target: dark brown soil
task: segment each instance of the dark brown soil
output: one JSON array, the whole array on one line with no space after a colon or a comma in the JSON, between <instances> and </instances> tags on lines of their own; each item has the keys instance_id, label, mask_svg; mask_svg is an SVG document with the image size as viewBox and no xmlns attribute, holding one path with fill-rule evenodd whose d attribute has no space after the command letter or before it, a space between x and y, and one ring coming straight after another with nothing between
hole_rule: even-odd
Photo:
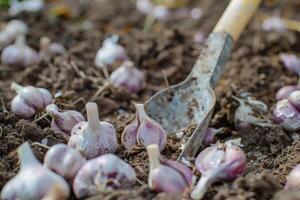
<instances>
[{"instance_id":1,"label":"dark brown soil","mask_svg":"<svg viewBox=\"0 0 300 200\"><path fill-rule=\"evenodd\" d=\"M227 5L226 1L212 0L192 1L189 6L198 6L202 8L204 13L203 17L197 21L190 19L177 20L165 23L156 23L152 28L151 32L143 32L144 17L136 11L133 4L125 0L103 0L93 1L82 17L75 19L58 19L50 18L46 13L39 15L22 14L20 18L27 22L30 27L28 43L37 50L40 36L48 36L54 41L60 42L68 48L69 54L45 60L38 65L19 71L0 64L0 188L17 173L19 164L15 149L26 140L30 141L35 154L42 161L47 149L38 144L42 142L49 146L67 141L51 131L49 117L37 120L42 113L29 120L18 119L10 110L10 103L15 94L9 87L12 81L25 85L33 85L47 88L54 94L60 91L62 95L54 100L62 109L73 109L84 112L84 104L93 99L99 106L101 119L112 122L116 127L119 139L123 129L133 116L133 102L142 102L160 90L166 87L165 76L170 84L175 84L185 79L191 69L201 49L201 45L193 43L193 33L201 28L207 35L211 30ZM235 47L225 72L216 89L218 100L211 124L215 127L226 127L228 134L221 138L223 140L234 137L241 137L248 160L248 165L245 175L232 182L216 183L209 191L205 199L222 200L226 199L251 200L274 199L278 200L291 199L300 199L299 192L287 194L280 191L285 182L285 178L293 166L300 163L300 140L292 138L279 127L273 128L265 128L255 127L251 130L244 133L239 133L234 129L233 116L237 103L230 97L244 91L250 92L254 98L266 102L271 111L275 102L275 93L283 85L297 83L297 77L284 69L278 55L281 52L299 53L300 47L300 34L288 31L283 33L262 31L260 18L256 17L242 35ZM114 33L118 34L130 57L146 74L147 80L147 87L136 96L118 88L108 87L99 95L94 98L95 92L105 83L100 71L95 68L93 61L97 50L105 38ZM129 162L135 169L139 180L132 190L125 190L115 191L107 195L100 194L89 199L182 199L181 197L154 193L147 187L148 161L145 150L141 147L136 147L128 151L120 147L117 153L120 157ZM279 3L272 7L265 6L259 11L269 15L275 9L280 9L283 16L300 20L300 15L295 12L300 10L300 4L291 0L292 5ZM175 160L179 153L180 142L174 138L170 137L166 148L162 155ZM0 10L0 23L10 20L5 10Z\"/></svg>"}]
</instances>

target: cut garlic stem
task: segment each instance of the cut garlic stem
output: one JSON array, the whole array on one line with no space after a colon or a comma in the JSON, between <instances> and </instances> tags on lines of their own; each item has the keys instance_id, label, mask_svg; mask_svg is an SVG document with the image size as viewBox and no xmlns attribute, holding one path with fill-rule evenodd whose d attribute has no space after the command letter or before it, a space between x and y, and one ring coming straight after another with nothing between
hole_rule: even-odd
<instances>
[{"instance_id":1,"label":"cut garlic stem","mask_svg":"<svg viewBox=\"0 0 300 200\"><path fill-rule=\"evenodd\" d=\"M24 168L31 167L37 165L39 165L39 163L37 159L35 157L28 142L26 142L20 146L17 150L17 152L19 156L20 160L21 169L26 169Z\"/></svg>"},{"instance_id":2,"label":"cut garlic stem","mask_svg":"<svg viewBox=\"0 0 300 200\"><path fill-rule=\"evenodd\" d=\"M160 160L159 162L160 157L160 153L159 148L157 144L151 144L146 147L149 159L150 168L150 172L159 167L160 165Z\"/></svg>"},{"instance_id":3,"label":"cut garlic stem","mask_svg":"<svg viewBox=\"0 0 300 200\"><path fill-rule=\"evenodd\" d=\"M16 39L15 44L18 46L22 47L26 45L26 42L25 35L21 34L19 34Z\"/></svg>"},{"instance_id":4,"label":"cut garlic stem","mask_svg":"<svg viewBox=\"0 0 300 200\"><path fill-rule=\"evenodd\" d=\"M138 115L140 123L144 118L148 116L145 111L144 106L144 104L138 104L136 103L135 105Z\"/></svg>"},{"instance_id":5,"label":"cut garlic stem","mask_svg":"<svg viewBox=\"0 0 300 200\"><path fill-rule=\"evenodd\" d=\"M98 111L97 104L93 102L88 102L86 105L87 116L88 122L88 128L93 130L97 130L99 127L99 116Z\"/></svg>"},{"instance_id":6,"label":"cut garlic stem","mask_svg":"<svg viewBox=\"0 0 300 200\"><path fill-rule=\"evenodd\" d=\"M192 191L191 196L192 199L198 200L203 198L207 190L211 183L212 177L213 176L202 176L196 186L194 190Z\"/></svg>"},{"instance_id":7,"label":"cut garlic stem","mask_svg":"<svg viewBox=\"0 0 300 200\"><path fill-rule=\"evenodd\" d=\"M14 82L12 82L11 87L12 90L16 91L17 94L20 94L24 88L23 86L18 84Z\"/></svg>"}]
</instances>

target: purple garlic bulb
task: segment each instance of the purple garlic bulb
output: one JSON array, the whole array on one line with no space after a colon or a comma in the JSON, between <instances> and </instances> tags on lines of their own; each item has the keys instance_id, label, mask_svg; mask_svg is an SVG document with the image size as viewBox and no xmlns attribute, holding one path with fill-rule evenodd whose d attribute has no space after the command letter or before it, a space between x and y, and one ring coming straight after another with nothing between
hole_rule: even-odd
<instances>
[{"instance_id":1,"label":"purple garlic bulb","mask_svg":"<svg viewBox=\"0 0 300 200\"><path fill-rule=\"evenodd\" d=\"M64 54L66 51L65 47L62 44L54 42L51 42L50 38L46 37L42 37L40 40L40 55L41 57L45 57L45 56L50 54L55 55L57 55Z\"/></svg>"},{"instance_id":2,"label":"purple garlic bulb","mask_svg":"<svg viewBox=\"0 0 300 200\"><path fill-rule=\"evenodd\" d=\"M296 90L298 91L294 91L289 95L288 99L291 104L299 111L300 111L300 90Z\"/></svg>"},{"instance_id":3,"label":"purple garlic bulb","mask_svg":"<svg viewBox=\"0 0 300 200\"><path fill-rule=\"evenodd\" d=\"M159 148L157 144L152 144L147 146L147 150L149 159L150 168L148 180L148 184L150 188L158 192L175 193L179 193L184 195L188 193L193 183L194 176L191 170L185 165L176 161L169 160L165 160L161 159Z\"/></svg>"},{"instance_id":4,"label":"purple garlic bulb","mask_svg":"<svg viewBox=\"0 0 300 200\"><path fill-rule=\"evenodd\" d=\"M288 98L288 97L293 91L300 90L300 86L296 85L289 85L285 86L282 86L284 87L280 88L276 94L276 100L278 101L283 99Z\"/></svg>"},{"instance_id":5,"label":"purple garlic bulb","mask_svg":"<svg viewBox=\"0 0 300 200\"><path fill-rule=\"evenodd\" d=\"M21 164L19 172L16 176L6 183L1 192L1 199L6 200L12 200L19 199L26 200L41 199L50 193L54 186L56 188L56 192L59 193L60 198L55 200L60 200L67 199L70 194L70 190L69 186L65 180L60 176L51 171L43 166L36 158L33 153L28 142L26 142L18 148L18 154Z\"/></svg>"},{"instance_id":6,"label":"purple garlic bulb","mask_svg":"<svg viewBox=\"0 0 300 200\"><path fill-rule=\"evenodd\" d=\"M68 143L69 146L74 148L83 154L87 159L91 159L107 153L114 153L118 147L118 143L115 129L114 129L113 125L107 122L100 122L99 119L97 104L92 102L86 104L87 115L88 121L86 122L81 122L74 126L72 130L70 139Z\"/></svg>"},{"instance_id":7,"label":"purple garlic bulb","mask_svg":"<svg viewBox=\"0 0 300 200\"><path fill-rule=\"evenodd\" d=\"M244 171L247 165L246 158L245 154L242 149L237 146L230 144L224 144L219 146L217 145L212 146L205 149L197 156L195 163L196 167L201 173L201 177L191 194L192 199L202 199L204 196L208 188L211 184L217 180L232 180L236 178L241 175Z\"/></svg>"},{"instance_id":8,"label":"purple garlic bulb","mask_svg":"<svg viewBox=\"0 0 300 200\"><path fill-rule=\"evenodd\" d=\"M96 158L88 161L79 171L73 183L73 190L77 198L81 198L96 194L98 192L105 192L114 189L125 189L135 184L136 180L136 175L134 169L128 164L115 155L111 154L106 154Z\"/></svg>"},{"instance_id":9,"label":"purple garlic bulb","mask_svg":"<svg viewBox=\"0 0 300 200\"><path fill-rule=\"evenodd\" d=\"M45 166L52 171L62 176L66 179L69 180L73 180L82 166L86 163L86 160L79 152L72 148L64 144L57 144L53 146L47 151L47 152L44 159L44 166Z\"/></svg>"},{"instance_id":10,"label":"purple garlic bulb","mask_svg":"<svg viewBox=\"0 0 300 200\"><path fill-rule=\"evenodd\" d=\"M126 126L124 130L123 131L121 141L122 139L122 143L126 149L128 149L137 144L141 144L145 147L146 147L151 144L156 144L160 147L159 148L162 152L166 145L167 141L167 134L163 127L155 121L148 116L145 111L144 106L143 104L135 104L136 110L136 117L132 123Z\"/></svg>"},{"instance_id":11,"label":"purple garlic bulb","mask_svg":"<svg viewBox=\"0 0 300 200\"><path fill-rule=\"evenodd\" d=\"M102 46L98 51L95 58L95 64L98 68L102 68L108 65L111 65L115 63L116 62L122 62L128 59L126 51L124 47L118 44L117 44L119 37L116 35L114 35L109 38L105 39Z\"/></svg>"},{"instance_id":12,"label":"purple garlic bulb","mask_svg":"<svg viewBox=\"0 0 300 200\"><path fill-rule=\"evenodd\" d=\"M211 127L209 127L206 132L204 136L203 143L204 146L208 146L215 143L215 136L223 131L223 128L216 129Z\"/></svg>"},{"instance_id":13,"label":"purple garlic bulb","mask_svg":"<svg viewBox=\"0 0 300 200\"><path fill-rule=\"evenodd\" d=\"M137 0L136 2L136 6L137 10L143 14L148 14L152 12L154 6L152 2L150 1L152 0Z\"/></svg>"},{"instance_id":14,"label":"purple garlic bulb","mask_svg":"<svg viewBox=\"0 0 300 200\"><path fill-rule=\"evenodd\" d=\"M299 113L294 106L290 103L288 99L284 99L278 102L277 102L273 112L273 117L275 122L281 125L285 130L290 131L295 131L300 129L300 115Z\"/></svg>"},{"instance_id":15,"label":"purple garlic bulb","mask_svg":"<svg viewBox=\"0 0 300 200\"><path fill-rule=\"evenodd\" d=\"M84 116L79 112L77 111L69 110L63 111L58 108L55 104L51 104L46 107L46 111L51 115L52 119L51 127L54 132L61 134L67 137L69 137L74 126L80 122L84 122L85 120Z\"/></svg>"},{"instance_id":16,"label":"purple garlic bulb","mask_svg":"<svg viewBox=\"0 0 300 200\"><path fill-rule=\"evenodd\" d=\"M40 61L40 57L38 53L34 50L28 46L26 44L24 35L19 35L15 43L4 48L2 52L1 57L2 63L12 67L22 68L26 68L26 67L37 63Z\"/></svg>"},{"instance_id":17,"label":"purple garlic bulb","mask_svg":"<svg viewBox=\"0 0 300 200\"><path fill-rule=\"evenodd\" d=\"M28 30L28 26L22 21L18 20L12 20L8 22L5 27L0 33L0 49L1 49L15 41L18 35L23 35L27 34Z\"/></svg>"},{"instance_id":18,"label":"purple garlic bulb","mask_svg":"<svg viewBox=\"0 0 300 200\"><path fill-rule=\"evenodd\" d=\"M300 58L293 54L283 53L281 53L280 56L280 58L284 65L286 69L287 69L295 73L299 76L300 74Z\"/></svg>"},{"instance_id":19,"label":"purple garlic bulb","mask_svg":"<svg viewBox=\"0 0 300 200\"><path fill-rule=\"evenodd\" d=\"M134 67L134 65L132 61L124 61L122 65L111 74L109 80L111 84L115 86L124 88L130 92L135 93L139 92L145 85L145 77L143 72Z\"/></svg>"},{"instance_id":20,"label":"purple garlic bulb","mask_svg":"<svg viewBox=\"0 0 300 200\"><path fill-rule=\"evenodd\" d=\"M287 177L286 184L284 188L284 190L299 190L300 188L300 164L299 164L295 166L291 171Z\"/></svg>"},{"instance_id":21,"label":"purple garlic bulb","mask_svg":"<svg viewBox=\"0 0 300 200\"><path fill-rule=\"evenodd\" d=\"M48 105L52 102L52 97L51 93L47 90L43 88L36 87L30 86L24 86L24 87L14 82L11 85L11 89L15 90L17 94L12 101L11 106L11 110L18 116L22 118L28 118L32 117L38 112L42 110Z\"/></svg>"}]
</instances>

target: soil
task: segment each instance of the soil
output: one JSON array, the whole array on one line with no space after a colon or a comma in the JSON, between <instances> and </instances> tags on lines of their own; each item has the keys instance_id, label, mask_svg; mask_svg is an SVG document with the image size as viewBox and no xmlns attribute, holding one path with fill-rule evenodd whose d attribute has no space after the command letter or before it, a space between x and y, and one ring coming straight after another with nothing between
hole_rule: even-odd
<instances>
[{"instance_id":1,"label":"soil","mask_svg":"<svg viewBox=\"0 0 300 200\"><path fill-rule=\"evenodd\" d=\"M91 3L81 17L72 19L54 18L45 13L41 14L22 14L18 17L26 22L31 27L27 40L30 46L38 49L40 36L48 36L54 41L64 44L68 50L68 54L43 60L40 64L21 70L16 70L0 64L0 188L18 172L19 164L15 149L25 141L29 141L36 156L42 161L47 149L40 144L50 146L57 143L67 143L65 139L53 133L50 127L51 117L39 118L43 112L29 120L18 119L10 110L10 104L15 94L10 88L12 81L25 85L33 85L49 89L53 95L59 93L54 102L62 109L73 109L84 112L84 104L92 99L99 105L101 119L115 124L119 139L123 129L130 121L134 115L133 102L142 102L160 90L167 87L166 78L169 84L179 83L187 76L200 52L202 45L193 42L193 34L200 29L208 36L229 1L210 0L194 1L189 2L190 7L199 6L204 12L200 20L186 19L155 23L150 32L143 32L144 16L137 11L131 1L121 0L98 0ZM293 167L300 162L300 139L283 131L280 127L268 128L255 127L245 132L239 132L234 128L233 117L237 104L231 97L245 91L251 93L252 97L267 103L271 112L275 102L275 93L281 86L297 83L297 76L285 70L278 56L280 52L288 52L300 55L300 34L288 31L282 33L262 31L260 17L256 16L237 42L224 74L215 90L218 99L211 123L212 127L226 127L227 134L218 139L225 140L241 136L248 162L246 174L232 182L218 182L210 188L205 198L214 200L237 199L241 200L264 199L300 199L299 192L287 193L282 191L286 176ZM113 34L118 34L130 57L138 67L146 73L147 85L138 95L131 94L119 88L107 87L99 96L94 96L105 81L100 71L96 69L93 62L95 55L103 40ZM127 151L121 146L116 154L131 164L136 170L138 182L131 190L117 190L107 194L99 194L89 199L181 199L183 197L153 192L147 187L148 159L144 148L139 146ZM290 1L284 4L280 2L271 6L263 5L258 13L271 14L279 11L282 16L300 20L299 10L300 4L296 1ZM176 159L180 152L180 143L176 138L170 137L166 148L162 154L171 159ZM10 20L4 8L0 12L0 24ZM194 128L191 126L186 132L190 132Z\"/></svg>"}]
</instances>

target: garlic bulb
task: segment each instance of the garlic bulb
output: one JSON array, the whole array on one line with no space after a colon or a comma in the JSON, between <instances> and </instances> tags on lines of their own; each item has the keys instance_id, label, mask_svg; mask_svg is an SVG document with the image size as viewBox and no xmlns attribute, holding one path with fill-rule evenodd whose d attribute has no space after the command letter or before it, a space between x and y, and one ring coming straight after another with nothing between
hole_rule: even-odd
<instances>
[{"instance_id":1,"label":"garlic bulb","mask_svg":"<svg viewBox=\"0 0 300 200\"><path fill-rule=\"evenodd\" d=\"M50 38L46 37L42 37L40 40L40 51L39 53L41 57L44 57L50 54L55 55L57 55L64 54L66 51L65 47L62 44L54 42L51 42Z\"/></svg>"},{"instance_id":2,"label":"garlic bulb","mask_svg":"<svg viewBox=\"0 0 300 200\"><path fill-rule=\"evenodd\" d=\"M67 137L69 137L74 126L80 122L86 121L83 115L79 112L71 110L61 111L55 104L51 104L46 107L46 111L51 115L53 119L52 120L51 127L54 132L59 133Z\"/></svg>"},{"instance_id":3,"label":"garlic bulb","mask_svg":"<svg viewBox=\"0 0 300 200\"><path fill-rule=\"evenodd\" d=\"M100 122L99 119L97 104L90 102L86 104L88 122L81 122L74 126L72 130L70 139L68 143L69 146L74 148L82 153L85 157L89 159L97 157L103 154L110 153L114 153L118 147L118 143L115 129L114 129L113 125L107 122Z\"/></svg>"},{"instance_id":4,"label":"garlic bulb","mask_svg":"<svg viewBox=\"0 0 300 200\"><path fill-rule=\"evenodd\" d=\"M132 167L128 164L119 158L115 155L111 154L106 154L97 158L90 160L81 168L76 177L73 183L73 190L77 198L81 198L89 196L97 193L98 192L104 192L112 189L127 188L135 184L136 180L136 175Z\"/></svg>"},{"instance_id":5,"label":"garlic bulb","mask_svg":"<svg viewBox=\"0 0 300 200\"><path fill-rule=\"evenodd\" d=\"M28 30L28 26L22 21L18 20L12 20L8 22L4 28L0 33L0 49L1 49L15 41L18 35L23 35L27 34Z\"/></svg>"},{"instance_id":6,"label":"garlic bulb","mask_svg":"<svg viewBox=\"0 0 300 200\"><path fill-rule=\"evenodd\" d=\"M287 177L286 184L284 189L287 190L299 190L300 188L300 164L299 164L293 168Z\"/></svg>"},{"instance_id":7,"label":"garlic bulb","mask_svg":"<svg viewBox=\"0 0 300 200\"><path fill-rule=\"evenodd\" d=\"M144 106L143 104L135 104L136 110L136 117L134 121L130 124L126 126L122 134L122 143L126 149L128 149L137 144L141 144L145 147L149 145L150 144L156 144L160 147L159 148L161 152L165 147L167 142L167 134L163 127L155 121L148 116L145 111Z\"/></svg>"},{"instance_id":8,"label":"garlic bulb","mask_svg":"<svg viewBox=\"0 0 300 200\"><path fill-rule=\"evenodd\" d=\"M125 48L117 43L119 38L117 35L114 35L109 38L105 39L102 46L98 51L95 58L95 64L98 68L102 68L108 65L114 64L116 62L122 62L128 59Z\"/></svg>"},{"instance_id":9,"label":"garlic bulb","mask_svg":"<svg viewBox=\"0 0 300 200\"><path fill-rule=\"evenodd\" d=\"M1 57L2 63L12 67L25 68L28 66L38 63L40 59L39 54L34 50L28 46L26 44L24 35L19 35L16 40L15 44L10 45L4 48L2 52Z\"/></svg>"},{"instance_id":10,"label":"garlic bulb","mask_svg":"<svg viewBox=\"0 0 300 200\"><path fill-rule=\"evenodd\" d=\"M145 85L145 78L143 72L134 67L134 65L132 61L124 61L122 65L111 74L109 78L110 83L115 86L124 88L130 92L135 93L139 92Z\"/></svg>"},{"instance_id":11,"label":"garlic bulb","mask_svg":"<svg viewBox=\"0 0 300 200\"><path fill-rule=\"evenodd\" d=\"M53 187L57 187L57 191L60 195L60 199L56 199L58 200L67 199L70 194L70 189L67 183L63 178L44 167L42 165L35 157L27 141L18 148L18 155L21 163L20 170L16 176L6 183L1 192L1 199L6 200L10 200L19 199L26 200L41 199L47 195L53 188Z\"/></svg>"},{"instance_id":12,"label":"garlic bulb","mask_svg":"<svg viewBox=\"0 0 300 200\"><path fill-rule=\"evenodd\" d=\"M273 117L275 122L281 125L285 130L290 131L296 131L300 129L300 114L294 106L290 103L288 99L284 99L278 102L277 102L273 112Z\"/></svg>"},{"instance_id":13,"label":"garlic bulb","mask_svg":"<svg viewBox=\"0 0 300 200\"><path fill-rule=\"evenodd\" d=\"M150 1L152 0L137 0L136 3L136 7L138 11L144 14L148 14L152 12L154 6L152 2Z\"/></svg>"},{"instance_id":14,"label":"garlic bulb","mask_svg":"<svg viewBox=\"0 0 300 200\"><path fill-rule=\"evenodd\" d=\"M29 118L34 116L37 112L42 110L48 105L52 102L52 97L51 93L47 90L43 88L36 87L30 86L24 86L24 87L14 82L11 85L11 89L16 90L17 94L12 101L11 106L12 111L18 116L22 118Z\"/></svg>"},{"instance_id":15,"label":"garlic bulb","mask_svg":"<svg viewBox=\"0 0 300 200\"><path fill-rule=\"evenodd\" d=\"M288 98L288 97L293 91L300 90L300 86L296 85L287 85L283 87L278 90L276 94L276 100L278 101L283 99Z\"/></svg>"},{"instance_id":16,"label":"garlic bulb","mask_svg":"<svg viewBox=\"0 0 300 200\"><path fill-rule=\"evenodd\" d=\"M149 187L158 192L175 193L180 193L184 195L188 192L192 185L194 176L191 170L185 165L175 161L161 159L160 152L157 144L152 144L147 146L147 150L149 159L150 169L149 173L148 182Z\"/></svg>"},{"instance_id":17,"label":"garlic bulb","mask_svg":"<svg viewBox=\"0 0 300 200\"><path fill-rule=\"evenodd\" d=\"M201 177L199 181L194 189L191 194L192 199L202 199L211 183L217 180L231 180L236 178L241 175L244 171L247 164L246 160L246 156L242 149L236 146L231 143L221 144L208 147L201 152L197 157L195 163L196 167L201 173Z\"/></svg>"},{"instance_id":18,"label":"garlic bulb","mask_svg":"<svg viewBox=\"0 0 300 200\"><path fill-rule=\"evenodd\" d=\"M10 7L8 11L8 13L12 16L20 14L20 13L25 11L26 12L38 12L42 10L44 8L45 4L43 0L28 0L24 1L14 0L15 1L11 1Z\"/></svg>"},{"instance_id":19,"label":"garlic bulb","mask_svg":"<svg viewBox=\"0 0 300 200\"><path fill-rule=\"evenodd\" d=\"M67 179L68 180L73 180L82 166L85 164L86 160L79 152L72 148L64 144L57 144L53 146L47 151L47 152L44 159L44 166Z\"/></svg>"}]
</instances>

